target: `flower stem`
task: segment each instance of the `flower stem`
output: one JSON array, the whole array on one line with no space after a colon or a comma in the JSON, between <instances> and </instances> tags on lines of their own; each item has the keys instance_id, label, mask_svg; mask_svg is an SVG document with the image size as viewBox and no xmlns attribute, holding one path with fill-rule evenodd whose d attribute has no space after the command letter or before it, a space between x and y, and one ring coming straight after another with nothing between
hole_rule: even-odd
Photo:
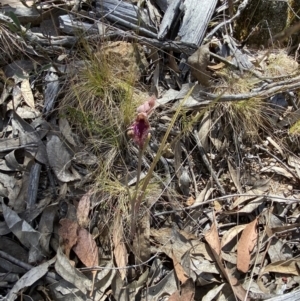
<instances>
[{"instance_id":1,"label":"flower stem","mask_svg":"<svg viewBox=\"0 0 300 301\"><path fill-rule=\"evenodd\" d=\"M136 230L136 223L140 205L141 202L138 202L137 198L139 185L141 174L142 158L147 145L148 145L149 139L148 137L143 148L139 148L138 160L137 175L136 183L135 192L132 198L131 199L131 215L132 213L131 220L131 240L132 240L135 234Z\"/></svg>"}]
</instances>

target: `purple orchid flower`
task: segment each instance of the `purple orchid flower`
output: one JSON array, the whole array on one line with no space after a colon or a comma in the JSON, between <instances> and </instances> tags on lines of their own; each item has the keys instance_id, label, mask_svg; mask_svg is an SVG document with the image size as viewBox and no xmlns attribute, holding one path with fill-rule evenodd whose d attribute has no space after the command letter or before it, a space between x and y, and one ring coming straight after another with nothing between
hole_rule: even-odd
<instances>
[{"instance_id":1,"label":"purple orchid flower","mask_svg":"<svg viewBox=\"0 0 300 301\"><path fill-rule=\"evenodd\" d=\"M134 123L133 123L129 129L128 134L139 147L141 149L143 149L144 145L149 133L150 129L150 125L147 114L142 112L143 113L138 113L138 114Z\"/></svg>"},{"instance_id":2,"label":"purple orchid flower","mask_svg":"<svg viewBox=\"0 0 300 301\"><path fill-rule=\"evenodd\" d=\"M128 136L132 138L134 142L138 145L140 149L143 149L148 136L150 131L150 124L148 118L148 117L152 112L154 108L156 102L156 98L153 94L153 96L149 97L144 103L137 108L137 115L136 119L133 124L129 127L129 131L127 133Z\"/></svg>"}]
</instances>

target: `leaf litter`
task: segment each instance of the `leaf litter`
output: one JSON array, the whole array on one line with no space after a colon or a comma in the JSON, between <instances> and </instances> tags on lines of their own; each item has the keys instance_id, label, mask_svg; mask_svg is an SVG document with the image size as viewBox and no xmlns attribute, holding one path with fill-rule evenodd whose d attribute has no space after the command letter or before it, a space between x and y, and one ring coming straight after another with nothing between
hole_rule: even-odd
<instances>
[{"instance_id":1,"label":"leaf litter","mask_svg":"<svg viewBox=\"0 0 300 301\"><path fill-rule=\"evenodd\" d=\"M0 86L1 95L0 186L0 300L30 299L35 300L243 300L299 300L299 199L299 113L297 60L288 56L283 50L249 51L241 48L222 26L206 23L202 36L190 33L185 19L192 11L188 0L183 11L178 1L150 1L134 3L110 1L94 1L94 12L107 19L105 24L99 19L97 32L111 22L118 27L119 17L131 11L130 31L138 25L143 37L123 30L129 23L125 23L117 30L119 41L110 42L111 35L94 41L90 35L94 29L85 17L90 12L88 6L77 7L62 1L70 11L83 18L75 31L75 19L67 24L69 15L47 17L54 3L6 2L0 7L6 12L13 6L19 8L13 13L1 14L1 55ZM218 15L229 8L212 0L208 5L196 5L192 10L210 9L206 16ZM166 44L166 37L172 38L171 25L175 18L183 19L178 24L181 38ZM229 1L230 15L241 13L243 6ZM37 4L45 20L32 21ZM78 35L81 30L87 38L82 42ZM44 32L45 28L55 29L52 34ZM60 28L54 28L53 17ZM218 38L217 31L223 34L223 39ZM126 39L136 42L134 47ZM128 175L134 175L133 182Z\"/></svg>"}]
</instances>

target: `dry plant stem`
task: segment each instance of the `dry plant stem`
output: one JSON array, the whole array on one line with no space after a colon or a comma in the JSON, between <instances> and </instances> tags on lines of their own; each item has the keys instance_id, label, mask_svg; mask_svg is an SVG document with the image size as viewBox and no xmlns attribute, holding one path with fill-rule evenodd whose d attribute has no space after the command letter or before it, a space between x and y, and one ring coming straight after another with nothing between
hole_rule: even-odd
<instances>
[{"instance_id":1,"label":"dry plant stem","mask_svg":"<svg viewBox=\"0 0 300 301\"><path fill-rule=\"evenodd\" d=\"M199 150L201 155L201 158L211 175L215 181L223 197L224 196L226 195L226 194L224 189L220 183L216 174L210 164L206 156L204 149L198 136L196 130L194 130L194 136Z\"/></svg>"},{"instance_id":2,"label":"dry plant stem","mask_svg":"<svg viewBox=\"0 0 300 301\"><path fill-rule=\"evenodd\" d=\"M139 205L137 201L138 187L139 185L141 172L142 158L145 148L144 146L143 149L139 148L138 162L137 175L135 191L134 195L131 199L131 215L132 213L131 220L131 240L133 239L135 234L136 228L136 221L139 209Z\"/></svg>"},{"instance_id":3,"label":"dry plant stem","mask_svg":"<svg viewBox=\"0 0 300 301\"><path fill-rule=\"evenodd\" d=\"M190 170L191 176L193 181L195 193L195 195L198 195L198 191L195 175L193 171L193 163L192 163L189 155L185 147L182 147L183 150L186 156ZM193 150L191 152L195 149L193 147Z\"/></svg>"},{"instance_id":4,"label":"dry plant stem","mask_svg":"<svg viewBox=\"0 0 300 301\"><path fill-rule=\"evenodd\" d=\"M300 199L294 199L292 200L281 197L271 195L253 194L231 194L233 195L228 195L215 198L202 202L202 203L183 208L179 208L179 209L162 212L152 215L155 217L167 214L171 214L179 211L183 211L195 209L201 207L201 206L209 204L215 201L227 201L228 198L239 197L243 196L247 197L249 196L254 197L264 197L267 199L264 201L269 201L274 202L290 204L299 203ZM273 198L269 200L268 198Z\"/></svg>"},{"instance_id":5,"label":"dry plant stem","mask_svg":"<svg viewBox=\"0 0 300 301\"><path fill-rule=\"evenodd\" d=\"M299 89L300 87L300 76L297 76L289 80L273 83L263 87L262 90L245 94L227 95L223 93L221 96L216 94L201 91L198 95L204 98L204 100L212 100L217 99L221 102L236 101L246 100L252 98L265 98L270 97L277 93L281 92L282 93L291 90Z\"/></svg>"},{"instance_id":6,"label":"dry plant stem","mask_svg":"<svg viewBox=\"0 0 300 301\"><path fill-rule=\"evenodd\" d=\"M33 267L33 266L22 261L21 261L14 257L0 250L0 257L7 260L16 265L23 268L28 271L32 269ZM52 272L47 272L46 274L47 280L49 277L49 282L57 281L61 280L61 277L58 275Z\"/></svg>"}]
</instances>

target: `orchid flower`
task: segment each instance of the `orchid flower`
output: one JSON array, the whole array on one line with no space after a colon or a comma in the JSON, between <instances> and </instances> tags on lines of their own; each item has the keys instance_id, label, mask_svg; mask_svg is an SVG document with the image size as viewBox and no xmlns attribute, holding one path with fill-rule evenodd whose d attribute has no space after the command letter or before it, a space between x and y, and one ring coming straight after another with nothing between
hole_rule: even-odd
<instances>
[{"instance_id":1,"label":"orchid flower","mask_svg":"<svg viewBox=\"0 0 300 301\"><path fill-rule=\"evenodd\" d=\"M130 129L128 132L128 134L139 147L139 148L143 150L144 144L148 136L150 129L150 125L147 114L145 113L139 113L136 118L135 122L131 125Z\"/></svg>"},{"instance_id":2,"label":"orchid flower","mask_svg":"<svg viewBox=\"0 0 300 301\"><path fill-rule=\"evenodd\" d=\"M128 133L127 131L128 136L132 138L134 142L138 145L140 149L143 149L145 142L146 141L150 131L150 124L148 118L149 115L152 111L155 104L156 97L152 96L145 102L137 108L137 114L138 112L136 119L132 125L130 127Z\"/></svg>"}]
</instances>

